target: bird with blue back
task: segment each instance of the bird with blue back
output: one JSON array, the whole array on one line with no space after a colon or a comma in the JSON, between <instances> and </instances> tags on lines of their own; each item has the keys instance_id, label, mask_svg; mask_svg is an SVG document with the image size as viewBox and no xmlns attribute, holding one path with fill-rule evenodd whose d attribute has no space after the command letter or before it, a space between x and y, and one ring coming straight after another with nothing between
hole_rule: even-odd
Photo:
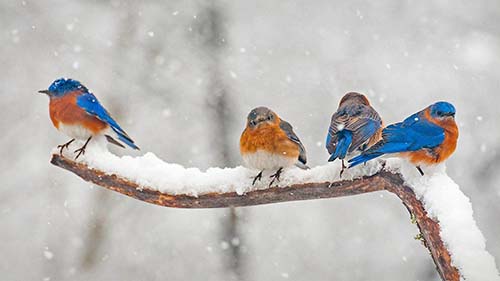
<instances>
[{"instance_id":1,"label":"bird with blue back","mask_svg":"<svg viewBox=\"0 0 500 281\"><path fill-rule=\"evenodd\" d=\"M383 123L381 118L377 112L370 104L369 100L362 94L354 92L349 92L343 96L339 104L337 111L332 115L327 137L326 142L326 147L330 155L329 162L339 159L342 161L342 168L340 174L341 177L346 167L344 161L345 158L366 149L380 140Z\"/></svg>"},{"instance_id":2,"label":"bird with blue back","mask_svg":"<svg viewBox=\"0 0 500 281\"><path fill-rule=\"evenodd\" d=\"M63 155L63 150L68 148L71 143L76 140L84 141L84 145L75 151L76 155L75 160L81 155L85 153L85 149L92 138L103 134L109 142L121 147L125 148L124 144L134 149L139 150L139 148L129 136L111 116L90 91L77 80L61 78L54 81L47 90L40 90L39 92L47 95L50 99L49 106L49 112L51 120L54 126L72 139L66 143L58 146L60 154Z\"/></svg>"},{"instance_id":3,"label":"bird with blue back","mask_svg":"<svg viewBox=\"0 0 500 281\"><path fill-rule=\"evenodd\" d=\"M407 118L402 122L390 125L383 130L381 140L370 148L358 156L349 160L350 168L385 154L397 153L401 157L405 158L415 165L423 177L424 173L421 167L424 165L428 166L441 163L446 160L452 155L456 148L459 134L458 127L455 121L455 107L450 103L442 101L433 104Z\"/></svg>"},{"instance_id":4,"label":"bird with blue back","mask_svg":"<svg viewBox=\"0 0 500 281\"><path fill-rule=\"evenodd\" d=\"M307 169L306 163L307 161L305 148L289 123L283 120L274 112L268 108L264 107L257 107L250 112L247 117L246 127L243 132L240 139L240 150L245 166L261 171L253 180L253 185L262 178L262 173L266 170L277 171L269 177L272 179L268 186L271 186L275 180L280 181L280 175L284 168L290 167L295 165L303 169Z\"/></svg>"}]
</instances>

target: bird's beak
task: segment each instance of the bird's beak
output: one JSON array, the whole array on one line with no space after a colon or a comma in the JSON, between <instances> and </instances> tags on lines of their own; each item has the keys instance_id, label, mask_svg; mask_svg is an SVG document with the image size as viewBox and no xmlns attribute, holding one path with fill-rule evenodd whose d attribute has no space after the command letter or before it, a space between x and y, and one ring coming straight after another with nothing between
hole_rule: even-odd
<instances>
[{"instance_id":1,"label":"bird's beak","mask_svg":"<svg viewBox=\"0 0 500 281\"><path fill-rule=\"evenodd\" d=\"M49 90L39 90L38 93L47 94L51 93L50 92Z\"/></svg>"}]
</instances>

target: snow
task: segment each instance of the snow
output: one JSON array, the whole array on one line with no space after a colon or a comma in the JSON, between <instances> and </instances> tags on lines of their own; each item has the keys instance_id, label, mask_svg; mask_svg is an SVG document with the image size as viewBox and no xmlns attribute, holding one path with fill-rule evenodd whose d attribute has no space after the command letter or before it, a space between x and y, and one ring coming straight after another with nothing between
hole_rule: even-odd
<instances>
[{"instance_id":1,"label":"snow","mask_svg":"<svg viewBox=\"0 0 500 281\"><path fill-rule=\"evenodd\" d=\"M413 189L416 195L423 203L428 215L440 223L442 239L451 254L453 264L457 267L465 280L477 281L481 280L500 281L499 271L496 267L494 257L486 251L485 239L474 220L472 206L468 197L461 191L459 187L446 173L445 165L439 165L432 167L422 167L426 176L421 176L415 167L404 160L390 157L386 162L386 169L402 174L407 185ZM165 162L150 151L139 157L125 156L120 157L108 152L104 139L98 139L90 142L86 152L79 160L92 168L98 169L107 173L119 175L141 186L173 195L184 194L195 196L215 192L235 192L241 195L253 190L269 188L269 175L275 171L266 171L262 180L252 187L252 181L259 171L251 170L241 166L233 168L210 168L205 171L195 168L186 168L181 165ZM306 170L295 167L284 170L280 181L276 187L309 182L339 181L340 161L329 163ZM364 165L345 171L342 179L351 180L364 175L371 175L377 172L382 168L381 161L372 161ZM68 157L75 157L71 152L82 143L74 142L66 152Z\"/></svg>"},{"instance_id":2,"label":"snow","mask_svg":"<svg viewBox=\"0 0 500 281\"><path fill-rule=\"evenodd\" d=\"M253 178L260 172L240 166L233 168L210 168L205 171L195 168L187 168L178 164L164 162L150 151L139 157L125 156L120 157L113 154L106 149L106 140L93 138L89 144L84 155L80 155L79 161L87 164L90 168L94 168L110 174L116 174L133 182L144 188L148 188L175 195L182 194L195 196L215 192L235 192L241 195L252 190L267 188L270 181L269 176L276 171L265 171L261 181L252 186ZM281 181L273 186L285 186L309 182L322 182L339 180L340 168L340 161L306 170L295 167L285 169L281 176ZM342 179L352 179L365 175L376 173L382 166L376 161L359 169L347 170L343 175ZM70 159L75 157L73 151L82 145L82 141L75 141L68 149L64 150L64 155ZM60 150L54 149L52 153L57 154Z\"/></svg>"},{"instance_id":3,"label":"snow","mask_svg":"<svg viewBox=\"0 0 500 281\"><path fill-rule=\"evenodd\" d=\"M51 260L54 256L54 254L50 251L47 249L46 248L43 252L44 257L48 260Z\"/></svg>"},{"instance_id":4,"label":"snow","mask_svg":"<svg viewBox=\"0 0 500 281\"><path fill-rule=\"evenodd\" d=\"M491 281L500 280L500 276L493 256L486 251L485 239L478 227L473 217L473 210L469 198L461 191L459 187L446 173L446 165L440 165L424 168L425 176L421 176L412 164L400 159L393 158L387 160L386 169L401 173L407 185L412 187L417 197L423 202L424 206L430 217L438 221L441 229L441 237L451 256L453 265L457 267L465 280L480 281L480 280Z\"/></svg>"}]
</instances>

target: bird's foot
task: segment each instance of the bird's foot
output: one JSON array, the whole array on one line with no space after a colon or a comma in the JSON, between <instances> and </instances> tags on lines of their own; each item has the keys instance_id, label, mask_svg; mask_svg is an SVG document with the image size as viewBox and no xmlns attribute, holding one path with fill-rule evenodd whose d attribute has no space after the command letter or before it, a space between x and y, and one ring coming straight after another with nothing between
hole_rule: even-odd
<instances>
[{"instance_id":1,"label":"bird's foot","mask_svg":"<svg viewBox=\"0 0 500 281\"><path fill-rule=\"evenodd\" d=\"M416 166L417 169L421 175L422 176L424 176L424 173L420 166Z\"/></svg>"},{"instance_id":2,"label":"bird's foot","mask_svg":"<svg viewBox=\"0 0 500 281\"><path fill-rule=\"evenodd\" d=\"M252 184L252 185L256 185L255 184L258 179L260 181L262 178L263 169L258 175L254 177Z\"/></svg>"},{"instance_id":3,"label":"bird's foot","mask_svg":"<svg viewBox=\"0 0 500 281\"><path fill-rule=\"evenodd\" d=\"M85 147L82 147L74 151L74 153L78 153L75 158L74 160L76 160L80 157L79 156L83 154L84 156L85 152Z\"/></svg>"},{"instance_id":4,"label":"bird's foot","mask_svg":"<svg viewBox=\"0 0 500 281\"><path fill-rule=\"evenodd\" d=\"M60 156L63 156L63 151L64 149L68 149L69 145L76 139L72 139L68 142L57 146L58 150L59 148Z\"/></svg>"},{"instance_id":5,"label":"bird's foot","mask_svg":"<svg viewBox=\"0 0 500 281\"><path fill-rule=\"evenodd\" d=\"M341 160L342 164L342 167L340 173L339 178L342 179L342 176L344 172L347 167L345 164L344 159Z\"/></svg>"},{"instance_id":6,"label":"bird's foot","mask_svg":"<svg viewBox=\"0 0 500 281\"><path fill-rule=\"evenodd\" d=\"M272 179L270 183L269 182L269 186L270 188L272 184L276 181L280 182L280 176L283 170L283 168L281 167L276 171L277 172L269 177Z\"/></svg>"},{"instance_id":7,"label":"bird's foot","mask_svg":"<svg viewBox=\"0 0 500 281\"><path fill-rule=\"evenodd\" d=\"M83 155L85 154L85 150L88 144L92 137L89 137L83 146L78 149L74 151L74 153L78 153L75 158L75 160L77 160L79 156L83 154Z\"/></svg>"},{"instance_id":8,"label":"bird's foot","mask_svg":"<svg viewBox=\"0 0 500 281\"><path fill-rule=\"evenodd\" d=\"M386 165L387 162L385 161L381 161L381 170L385 169Z\"/></svg>"}]
</instances>

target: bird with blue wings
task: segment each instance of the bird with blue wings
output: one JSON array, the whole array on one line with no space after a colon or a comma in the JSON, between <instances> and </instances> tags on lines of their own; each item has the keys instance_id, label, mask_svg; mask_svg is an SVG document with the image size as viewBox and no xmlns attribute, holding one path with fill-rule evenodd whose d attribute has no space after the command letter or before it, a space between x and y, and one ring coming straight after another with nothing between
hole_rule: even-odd
<instances>
[{"instance_id":1,"label":"bird with blue wings","mask_svg":"<svg viewBox=\"0 0 500 281\"><path fill-rule=\"evenodd\" d=\"M268 108L264 107L257 107L250 112L247 117L246 127L243 132L240 139L240 150L245 166L261 171L253 180L254 185L257 180L261 180L263 171L266 170L277 170L271 177L270 187L275 180L279 181L281 172L286 168L294 165L306 169L305 165L307 161L305 148L289 123L283 120L274 112Z\"/></svg>"},{"instance_id":2,"label":"bird with blue wings","mask_svg":"<svg viewBox=\"0 0 500 281\"><path fill-rule=\"evenodd\" d=\"M58 146L61 155L75 139L85 141L84 145L75 151L76 154L75 161L80 155L85 153L85 149L92 138L98 135L104 135L109 142L124 148L123 143L134 149L139 150L132 139L128 135L110 115L108 111L102 106L94 95L84 86L77 80L61 78L54 81L47 90L41 90L38 92L48 95L50 99L49 104L49 112L53 125L60 131L72 138L69 142Z\"/></svg>"},{"instance_id":3,"label":"bird with blue wings","mask_svg":"<svg viewBox=\"0 0 500 281\"><path fill-rule=\"evenodd\" d=\"M424 175L421 165L432 165L440 163L449 158L456 148L459 133L455 118L456 111L454 106L447 102L442 101L435 103L405 119L403 122L392 124L383 130L381 140L358 156L349 160L350 168L385 154L397 153L399 157L407 158L411 163L415 164L419 172Z\"/></svg>"},{"instance_id":4,"label":"bird with blue wings","mask_svg":"<svg viewBox=\"0 0 500 281\"><path fill-rule=\"evenodd\" d=\"M349 92L341 99L337 111L332 115L327 137L326 142L326 147L330 155L329 162L339 159L342 159L342 169L339 176L342 176L345 168L344 159L348 156L363 150L377 142L381 138L382 120L378 113L370 104L366 96L355 92Z\"/></svg>"}]
</instances>

